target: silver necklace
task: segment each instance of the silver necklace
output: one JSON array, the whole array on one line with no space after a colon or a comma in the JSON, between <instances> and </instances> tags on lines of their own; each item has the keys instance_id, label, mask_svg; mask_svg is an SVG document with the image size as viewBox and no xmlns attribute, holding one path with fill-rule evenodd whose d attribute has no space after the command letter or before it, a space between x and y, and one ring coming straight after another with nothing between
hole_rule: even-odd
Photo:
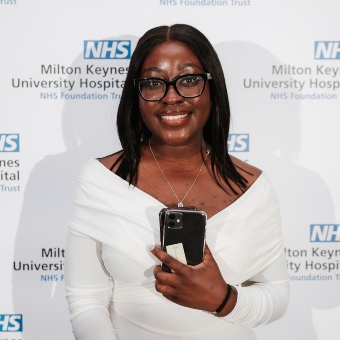
<instances>
[{"instance_id":1,"label":"silver necklace","mask_svg":"<svg viewBox=\"0 0 340 340\"><path fill-rule=\"evenodd\" d=\"M155 161L164 178L172 191L178 202L178 207L183 207L184 205L183 203L188 194L194 185L202 170L205 163L206 159L210 152L211 151L207 150L205 157L201 166L193 182L181 201L179 199L170 183L164 173L160 166L156 157L151 147L150 139L149 141L149 147L151 154L152 154Z\"/></svg>"}]
</instances>

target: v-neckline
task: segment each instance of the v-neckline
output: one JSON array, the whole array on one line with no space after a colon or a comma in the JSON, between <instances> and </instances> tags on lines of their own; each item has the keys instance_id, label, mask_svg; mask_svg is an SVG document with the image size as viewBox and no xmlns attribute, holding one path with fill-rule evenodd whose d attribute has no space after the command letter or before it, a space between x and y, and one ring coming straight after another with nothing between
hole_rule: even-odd
<instances>
[{"instance_id":1,"label":"v-neckline","mask_svg":"<svg viewBox=\"0 0 340 340\"><path fill-rule=\"evenodd\" d=\"M213 219L217 218L217 216L221 215L225 212L231 209L237 205L245 199L244 197L245 197L249 196L249 192L253 191L264 176L263 170L259 176L246 191L244 194L243 194L229 205L208 218L206 222L210 222ZM100 162L98 159L94 159L95 161L109 173L117 180L121 181L121 183L125 183L129 186L129 190L131 188L149 199L151 199L156 202L163 207L167 207L164 204L151 195L135 186L131 185L131 187L128 182L117 175Z\"/></svg>"}]
</instances>

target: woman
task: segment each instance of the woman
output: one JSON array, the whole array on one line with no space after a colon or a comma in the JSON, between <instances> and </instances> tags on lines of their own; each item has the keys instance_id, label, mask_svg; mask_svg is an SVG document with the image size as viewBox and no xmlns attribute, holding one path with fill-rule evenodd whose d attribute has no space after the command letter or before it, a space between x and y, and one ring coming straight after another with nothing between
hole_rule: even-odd
<instances>
[{"instance_id":1,"label":"woman","mask_svg":"<svg viewBox=\"0 0 340 340\"><path fill-rule=\"evenodd\" d=\"M289 287L281 233L278 203L270 182L261 171L227 154L227 142L230 116L228 98L222 68L213 47L202 33L189 25L159 26L147 32L139 41L132 57L117 116L118 131L123 151L99 160L92 160L84 166L79 177L73 216L71 220L67 249L66 287L75 339L87 340L138 339L158 340L187 339L257 339L251 327L274 321L283 315L288 305ZM203 263L193 267L182 264L153 245L159 243L158 213L163 208L172 204L192 206L205 211L208 217L206 240L208 245L205 250ZM114 280L113 296L108 303L109 281L110 273ZM159 262L164 262L175 272L171 273L162 272Z\"/></svg>"}]
</instances>

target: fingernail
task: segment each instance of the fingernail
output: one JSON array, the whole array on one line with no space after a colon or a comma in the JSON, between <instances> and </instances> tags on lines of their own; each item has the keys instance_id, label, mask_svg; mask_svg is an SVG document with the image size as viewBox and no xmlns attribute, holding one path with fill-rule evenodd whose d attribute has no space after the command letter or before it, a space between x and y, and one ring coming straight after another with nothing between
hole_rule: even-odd
<instances>
[{"instance_id":1,"label":"fingernail","mask_svg":"<svg viewBox=\"0 0 340 340\"><path fill-rule=\"evenodd\" d=\"M149 250L152 252L155 248L155 246L153 245L149 245Z\"/></svg>"}]
</instances>

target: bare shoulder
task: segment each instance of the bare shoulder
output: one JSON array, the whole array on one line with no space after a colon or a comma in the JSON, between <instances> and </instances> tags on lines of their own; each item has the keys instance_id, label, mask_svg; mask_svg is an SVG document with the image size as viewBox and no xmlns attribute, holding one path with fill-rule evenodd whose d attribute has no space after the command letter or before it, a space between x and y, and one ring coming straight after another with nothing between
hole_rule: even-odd
<instances>
[{"instance_id":1,"label":"bare shoulder","mask_svg":"<svg viewBox=\"0 0 340 340\"><path fill-rule=\"evenodd\" d=\"M118 162L117 161L121 155L122 155L122 151L120 151L118 152L108 156L101 158L97 160L105 166L105 167L114 172L118 169L120 162ZM116 165L113 168L112 167L114 164ZM115 163L117 162L117 164L116 164Z\"/></svg>"},{"instance_id":2,"label":"bare shoulder","mask_svg":"<svg viewBox=\"0 0 340 340\"><path fill-rule=\"evenodd\" d=\"M247 187L249 188L257 179L261 174L262 172L263 171L253 166L246 162L242 161L234 156L230 156L231 159L237 170L247 181Z\"/></svg>"}]
</instances>

